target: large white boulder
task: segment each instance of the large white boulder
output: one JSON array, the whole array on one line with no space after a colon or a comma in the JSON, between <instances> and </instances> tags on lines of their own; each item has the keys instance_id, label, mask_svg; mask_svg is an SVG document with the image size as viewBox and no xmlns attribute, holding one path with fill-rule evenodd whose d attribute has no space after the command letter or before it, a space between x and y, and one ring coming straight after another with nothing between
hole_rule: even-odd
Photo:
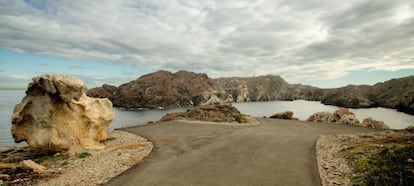
<instances>
[{"instance_id":1,"label":"large white boulder","mask_svg":"<svg viewBox=\"0 0 414 186\"><path fill-rule=\"evenodd\" d=\"M15 142L19 142L26 141L30 148L34 151L39 153L66 152L70 154L74 154L84 149L98 149L103 148L102 141L106 140L107 136L107 129L109 125L114 118L114 114L112 110L112 104L107 98L103 99L93 98L86 96L86 87L81 79L68 75L43 75L32 78L33 82L29 84L25 96L21 102L15 106L12 117L12 127L11 131Z\"/></svg>"}]
</instances>

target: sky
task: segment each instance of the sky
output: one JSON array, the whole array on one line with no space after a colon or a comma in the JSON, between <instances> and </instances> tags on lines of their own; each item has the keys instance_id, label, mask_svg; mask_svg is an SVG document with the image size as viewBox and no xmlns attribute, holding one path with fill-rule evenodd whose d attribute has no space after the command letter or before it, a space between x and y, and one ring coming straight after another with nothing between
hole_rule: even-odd
<instances>
[{"instance_id":1,"label":"sky","mask_svg":"<svg viewBox=\"0 0 414 186\"><path fill-rule=\"evenodd\" d=\"M185 0L73 0L69 1L57 0L0 0L0 88L25 88L33 76L47 73L72 74L84 80L89 88L105 84L118 85L136 79L142 75L160 70L176 71L185 70L201 73L206 73L213 78L238 76L281 75L288 83L300 83L326 88L340 87L349 84L372 84L393 78L414 75L414 1L410 0L280 0L211 0L207 1Z\"/></svg>"}]
</instances>

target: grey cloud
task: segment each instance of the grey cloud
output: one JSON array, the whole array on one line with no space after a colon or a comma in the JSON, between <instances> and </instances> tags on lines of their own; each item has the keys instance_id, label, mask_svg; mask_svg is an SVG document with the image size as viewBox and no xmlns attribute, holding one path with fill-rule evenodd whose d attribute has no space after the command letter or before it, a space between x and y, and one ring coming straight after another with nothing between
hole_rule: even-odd
<instances>
[{"instance_id":1,"label":"grey cloud","mask_svg":"<svg viewBox=\"0 0 414 186\"><path fill-rule=\"evenodd\" d=\"M80 60L88 60L115 63L132 63L146 72L163 69L175 71L182 69L204 72L214 77L223 76L239 76L269 74L279 74L286 77L287 81L296 82L303 80L340 77L353 70L364 69L378 69L391 70L409 68L414 68L414 51L412 43L414 36L414 2L407 0L380 0L372 1L366 0L332 1L310 0L305 1L299 0L215 1L178 1L166 0L156 1L146 0L102 1L98 3L91 1L40 1L31 4L17 1L0 1L0 48L10 49ZM407 8L405 20L399 20L397 15L403 13L400 7ZM89 78L91 83L99 82L99 78ZM335 66L341 68L326 68Z\"/></svg>"}]
</instances>

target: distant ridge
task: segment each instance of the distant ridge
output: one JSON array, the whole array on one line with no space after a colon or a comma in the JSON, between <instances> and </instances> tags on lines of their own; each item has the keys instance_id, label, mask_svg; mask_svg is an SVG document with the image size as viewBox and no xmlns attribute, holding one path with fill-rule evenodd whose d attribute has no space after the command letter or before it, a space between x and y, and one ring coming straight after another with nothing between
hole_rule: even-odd
<instances>
[{"instance_id":1,"label":"distant ridge","mask_svg":"<svg viewBox=\"0 0 414 186\"><path fill-rule=\"evenodd\" d=\"M396 109L400 111L414 115L414 76L393 79L370 86L368 85L348 85L344 87L329 89L323 89L306 85L298 84L289 84L281 76L271 75L252 77L235 77L211 79L205 74L199 74L192 72L184 71L180 71L173 73L166 71L160 71L144 75L135 80L117 87L108 88L108 85L91 89L87 94L94 97L107 97L112 100L115 106L129 108L155 108L162 107L169 108L190 105L210 104L221 102L239 102L260 101L283 100L295 100L300 99L314 101L320 101L324 104L353 108L358 108L383 107Z\"/></svg>"}]
</instances>

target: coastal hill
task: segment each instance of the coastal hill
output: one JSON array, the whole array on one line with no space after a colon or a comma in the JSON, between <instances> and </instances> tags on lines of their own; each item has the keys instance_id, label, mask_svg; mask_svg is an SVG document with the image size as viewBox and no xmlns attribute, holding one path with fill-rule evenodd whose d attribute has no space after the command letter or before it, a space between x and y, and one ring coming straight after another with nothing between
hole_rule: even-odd
<instances>
[{"instance_id":1,"label":"coastal hill","mask_svg":"<svg viewBox=\"0 0 414 186\"><path fill-rule=\"evenodd\" d=\"M173 73L166 71L158 71L140 77L133 81L123 84L116 88L112 86L106 85L96 88L91 89L87 94L94 97L106 97L110 99L115 107L132 108L171 108L190 105L199 105L213 103L221 103L232 100L226 92L205 74L200 74L184 71L180 71Z\"/></svg>"},{"instance_id":2,"label":"coastal hill","mask_svg":"<svg viewBox=\"0 0 414 186\"><path fill-rule=\"evenodd\" d=\"M199 105L223 102L239 102L260 101L283 100L295 100L300 99L314 101L320 101L324 104L333 105L351 108L358 108L383 107L396 109L405 113L414 114L414 76L411 76L387 81L370 86L366 85L349 85L344 87L332 89L322 89L310 86L298 84L289 84L282 77L271 75L252 77L238 77L211 79L205 74L198 74L193 72L181 71L174 73L166 71L159 71L142 76L135 80L117 87L106 85L91 89L88 93L89 96L96 97L107 97L113 102L114 106L128 108L155 108L160 107L169 108L190 105Z\"/></svg>"}]
</instances>

